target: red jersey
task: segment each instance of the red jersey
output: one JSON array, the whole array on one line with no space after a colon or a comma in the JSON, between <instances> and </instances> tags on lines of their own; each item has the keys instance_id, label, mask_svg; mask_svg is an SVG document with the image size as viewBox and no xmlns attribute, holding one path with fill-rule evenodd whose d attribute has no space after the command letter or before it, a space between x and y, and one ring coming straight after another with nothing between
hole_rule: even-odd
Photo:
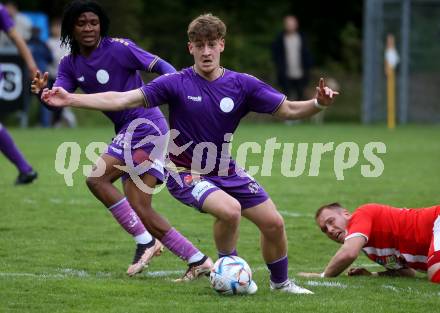
<instances>
[{"instance_id":1,"label":"red jersey","mask_svg":"<svg viewBox=\"0 0 440 313\"><path fill-rule=\"evenodd\" d=\"M435 206L427 208L413 209L395 208L390 206L378 204L366 204L356 209L349 221L347 227L347 233L345 240L358 236L362 236L366 238L366 243L363 250L370 259L388 269L398 269L408 267L419 270L427 271L427 264L428 254L433 238L433 229L435 220L440 216L440 206Z\"/></svg>"}]
</instances>

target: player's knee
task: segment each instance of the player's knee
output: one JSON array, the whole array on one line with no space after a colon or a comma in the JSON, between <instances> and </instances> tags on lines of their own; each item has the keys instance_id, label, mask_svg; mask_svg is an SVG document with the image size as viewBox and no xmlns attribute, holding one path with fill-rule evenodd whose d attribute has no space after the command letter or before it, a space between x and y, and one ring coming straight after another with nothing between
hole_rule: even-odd
<instances>
[{"instance_id":1,"label":"player's knee","mask_svg":"<svg viewBox=\"0 0 440 313\"><path fill-rule=\"evenodd\" d=\"M275 235L276 234L280 234L284 233L284 227L285 229L284 221L281 215L279 214L274 215L274 216L267 220L265 227L266 231Z\"/></svg>"},{"instance_id":2,"label":"player's knee","mask_svg":"<svg viewBox=\"0 0 440 313\"><path fill-rule=\"evenodd\" d=\"M233 199L232 201L228 201L228 203L224 203L223 215L223 219L227 222L233 224L239 224L241 217L241 206L239 202L237 200Z\"/></svg>"},{"instance_id":3,"label":"player's knee","mask_svg":"<svg viewBox=\"0 0 440 313\"><path fill-rule=\"evenodd\" d=\"M86 178L86 183L89 189L89 190L93 191L97 191L102 186L102 182L96 177L90 177L90 176Z\"/></svg>"},{"instance_id":4,"label":"player's knee","mask_svg":"<svg viewBox=\"0 0 440 313\"><path fill-rule=\"evenodd\" d=\"M97 183L95 179L92 177L87 177L86 180L86 184L90 190L92 190L96 187Z\"/></svg>"},{"instance_id":5,"label":"player's knee","mask_svg":"<svg viewBox=\"0 0 440 313\"><path fill-rule=\"evenodd\" d=\"M150 204L149 204L142 201L130 201L130 204L135 212L140 216L142 216L146 218L152 218L156 213L152 207L150 202Z\"/></svg>"},{"instance_id":6,"label":"player's knee","mask_svg":"<svg viewBox=\"0 0 440 313\"><path fill-rule=\"evenodd\" d=\"M278 214L278 215L275 219L273 223L274 224L274 228L275 228L280 231L284 231L285 226L284 221L284 220L280 214Z\"/></svg>"}]
</instances>

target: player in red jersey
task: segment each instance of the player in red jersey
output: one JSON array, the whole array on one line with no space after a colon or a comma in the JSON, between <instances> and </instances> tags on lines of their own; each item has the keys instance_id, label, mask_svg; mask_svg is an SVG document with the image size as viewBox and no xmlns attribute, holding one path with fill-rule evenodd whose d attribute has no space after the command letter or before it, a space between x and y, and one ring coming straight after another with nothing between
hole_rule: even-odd
<instances>
[{"instance_id":1,"label":"player in red jersey","mask_svg":"<svg viewBox=\"0 0 440 313\"><path fill-rule=\"evenodd\" d=\"M300 273L301 276L310 277L332 277L337 276L350 266L358 256L361 250L373 261L385 267L385 272L370 272L363 268L352 268L348 271L348 275L401 276L415 276L415 270L426 271L431 282L440 283L440 205L426 208L414 209L395 208L387 205L375 204L368 204L360 206L352 214L338 203L333 203L322 207L316 212L315 219L322 231L331 239L342 244L342 246L330 261L323 273Z\"/></svg>"}]
</instances>

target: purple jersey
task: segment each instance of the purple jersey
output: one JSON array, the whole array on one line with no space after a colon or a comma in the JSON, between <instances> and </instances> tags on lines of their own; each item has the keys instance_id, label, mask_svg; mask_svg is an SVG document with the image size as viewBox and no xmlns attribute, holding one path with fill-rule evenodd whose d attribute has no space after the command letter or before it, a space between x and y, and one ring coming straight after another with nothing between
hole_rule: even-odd
<instances>
[{"instance_id":1,"label":"purple jersey","mask_svg":"<svg viewBox=\"0 0 440 313\"><path fill-rule=\"evenodd\" d=\"M143 50L130 40L105 37L101 41L96 49L87 57L80 55L69 55L63 58L60 62L57 79L54 85L62 87L69 92L73 92L79 87L86 93L97 93L111 91L123 92L138 88L144 84L138 71L144 71L151 72L159 58ZM162 113L157 107L150 110L145 110L141 108L137 108L114 112L104 112L104 114L110 118L115 125L116 134L120 131L133 120L137 118L145 118L152 120L164 117Z\"/></svg>"},{"instance_id":2,"label":"purple jersey","mask_svg":"<svg viewBox=\"0 0 440 313\"><path fill-rule=\"evenodd\" d=\"M273 114L279 107L286 97L265 83L250 75L227 70L220 77L213 81L208 81L196 73L192 67L175 73L164 75L143 86L141 90L144 95L147 107L153 107L165 103L169 103L169 119L170 127L179 131L179 135L174 141L179 147L191 142L191 144L184 152L177 156L170 155L171 160L178 166L194 170L205 169L207 162L215 162L214 168L209 174L218 174L219 168L224 171L224 166L231 167L230 156L227 151L222 151L222 146L225 141L225 134L234 132L242 118L250 111ZM204 150L196 149L196 145L204 142L210 143L211 147ZM192 163L193 159L202 161Z\"/></svg>"},{"instance_id":3,"label":"purple jersey","mask_svg":"<svg viewBox=\"0 0 440 313\"><path fill-rule=\"evenodd\" d=\"M5 7L1 4L0 5L0 31L9 32L9 31L14 25L14 23L12 19L8 13Z\"/></svg>"}]
</instances>

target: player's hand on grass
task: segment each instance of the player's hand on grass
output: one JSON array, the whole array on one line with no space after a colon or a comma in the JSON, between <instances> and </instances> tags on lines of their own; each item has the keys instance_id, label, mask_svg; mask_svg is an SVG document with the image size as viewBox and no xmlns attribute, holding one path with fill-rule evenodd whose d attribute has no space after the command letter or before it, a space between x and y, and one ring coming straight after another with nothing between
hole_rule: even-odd
<instances>
[{"instance_id":1,"label":"player's hand on grass","mask_svg":"<svg viewBox=\"0 0 440 313\"><path fill-rule=\"evenodd\" d=\"M307 272L299 272L298 275L299 276L307 278L321 278L321 273Z\"/></svg>"},{"instance_id":2,"label":"player's hand on grass","mask_svg":"<svg viewBox=\"0 0 440 313\"><path fill-rule=\"evenodd\" d=\"M42 93L41 98L44 102L51 106L58 107L64 107L69 105L70 104L69 95L70 95L66 90L61 87L55 87L51 89L45 88Z\"/></svg>"},{"instance_id":3,"label":"player's hand on grass","mask_svg":"<svg viewBox=\"0 0 440 313\"><path fill-rule=\"evenodd\" d=\"M317 91L315 97L320 105L325 106L329 106L333 103L335 96L339 95L339 92L335 91L330 88L326 86L323 78L320 78L319 82L319 86L315 88Z\"/></svg>"},{"instance_id":4,"label":"player's hand on grass","mask_svg":"<svg viewBox=\"0 0 440 313\"><path fill-rule=\"evenodd\" d=\"M349 275L347 276L371 276L372 274L371 272L364 268L350 268L347 274Z\"/></svg>"},{"instance_id":5,"label":"player's hand on grass","mask_svg":"<svg viewBox=\"0 0 440 313\"><path fill-rule=\"evenodd\" d=\"M41 90L42 90L47 87L48 81L48 72L46 72L43 74L42 74L38 71L37 70L34 77L33 77L31 85L31 89L32 93L37 94L39 94Z\"/></svg>"}]
</instances>

